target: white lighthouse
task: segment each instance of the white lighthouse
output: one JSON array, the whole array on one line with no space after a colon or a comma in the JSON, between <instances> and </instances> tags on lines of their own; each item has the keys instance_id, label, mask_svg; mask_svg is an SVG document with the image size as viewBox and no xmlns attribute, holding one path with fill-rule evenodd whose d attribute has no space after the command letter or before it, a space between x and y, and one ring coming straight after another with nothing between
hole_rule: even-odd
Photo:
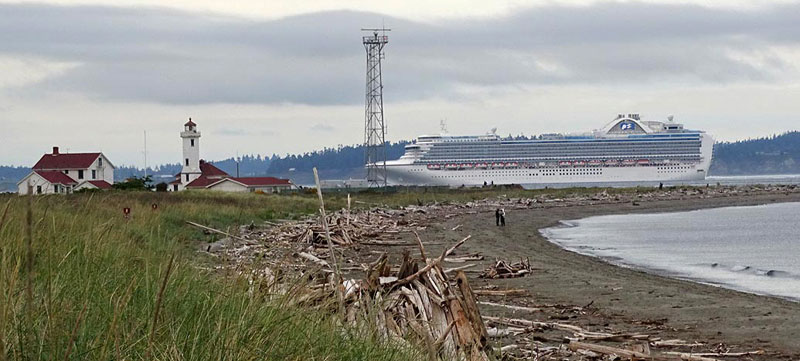
<instances>
[{"instance_id":1,"label":"white lighthouse","mask_svg":"<svg viewBox=\"0 0 800 361\"><path fill-rule=\"evenodd\" d=\"M199 142L201 134L197 131L196 124L189 118L188 122L184 124L184 131L180 133L183 143L183 153L182 170L180 176L180 182L184 187L189 183L201 176L199 149Z\"/></svg>"}]
</instances>

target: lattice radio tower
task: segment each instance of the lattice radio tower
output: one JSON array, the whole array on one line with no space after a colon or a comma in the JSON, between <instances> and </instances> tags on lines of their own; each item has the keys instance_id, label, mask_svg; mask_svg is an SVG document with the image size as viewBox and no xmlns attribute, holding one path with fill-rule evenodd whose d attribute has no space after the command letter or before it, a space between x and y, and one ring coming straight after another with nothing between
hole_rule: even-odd
<instances>
[{"instance_id":1,"label":"lattice radio tower","mask_svg":"<svg viewBox=\"0 0 800 361\"><path fill-rule=\"evenodd\" d=\"M387 183L386 172L386 152L384 114L383 107L381 61L384 57L383 48L388 42L388 37L384 33L392 29L380 28L360 30L365 31L371 31L372 35L363 37L363 42L366 52L366 90L365 113L365 138L364 142L365 154L365 165L367 169L367 181L370 187L386 187Z\"/></svg>"}]
</instances>

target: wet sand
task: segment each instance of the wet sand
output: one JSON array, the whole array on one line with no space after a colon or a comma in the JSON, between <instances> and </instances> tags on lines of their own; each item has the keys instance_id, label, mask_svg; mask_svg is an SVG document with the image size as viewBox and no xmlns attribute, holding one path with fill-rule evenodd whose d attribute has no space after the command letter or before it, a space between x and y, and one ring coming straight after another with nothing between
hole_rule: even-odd
<instances>
[{"instance_id":1,"label":"wet sand","mask_svg":"<svg viewBox=\"0 0 800 361\"><path fill-rule=\"evenodd\" d=\"M541 320L565 319L594 330L612 330L618 332L646 332L667 339L674 338L705 343L704 351L717 344L733 345L733 351L764 350L768 353L754 359L800 359L800 303L669 278L639 270L615 266L602 260L565 250L547 240L539 233L539 229L557 225L560 220L577 219L596 215L680 211L718 207L800 201L800 193L777 193L764 195L743 195L706 199L656 200L618 204L560 206L554 204L532 209L507 209L507 227L496 227L492 209L456 216L428 228L421 236L428 241L457 239L471 233L473 238L459 250L459 254L480 253L487 258L470 273L474 288L497 286L501 288L525 288L531 296L508 298L493 297L492 301L518 305L562 305L548 312L514 313L514 317ZM534 271L526 277L496 280L478 279L476 271L483 269L498 258L513 262L521 258L529 258ZM487 306L481 308L484 315L512 316L506 309ZM587 306L581 311L565 312L563 306ZM450 229L461 224L455 232Z\"/></svg>"}]
</instances>

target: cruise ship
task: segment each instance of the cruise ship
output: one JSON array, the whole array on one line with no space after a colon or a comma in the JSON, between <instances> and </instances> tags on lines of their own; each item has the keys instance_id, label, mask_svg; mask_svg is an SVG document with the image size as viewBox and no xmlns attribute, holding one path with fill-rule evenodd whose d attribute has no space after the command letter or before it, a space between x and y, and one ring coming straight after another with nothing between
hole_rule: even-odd
<instances>
[{"instance_id":1,"label":"cruise ship","mask_svg":"<svg viewBox=\"0 0 800 361\"><path fill-rule=\"evenodd\" d=\"M387 184L394 185L450 186L450 187L515 184L528 188L563 185L584 185L643 184L665 182L699 181L705 179L711 162L714 139L703 131L685 129L670 116L665 121L642 120L638 114L620 114L603 128L579 135L548 134L529 139L505 139L495 134L494 130L487 135L469 136L442 135L422 136L405 148L405 154L397 160L386 162Z\"/></svg>"}]
</instances>

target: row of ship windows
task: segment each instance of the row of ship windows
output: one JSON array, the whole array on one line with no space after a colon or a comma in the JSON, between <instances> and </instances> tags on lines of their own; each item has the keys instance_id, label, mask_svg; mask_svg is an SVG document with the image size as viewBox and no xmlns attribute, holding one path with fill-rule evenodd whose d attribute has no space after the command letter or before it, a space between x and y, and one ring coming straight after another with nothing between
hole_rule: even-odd
<instances>
[{"instance_id":1,"label":"row of ship windows","mask_svg":"<svg viewBox=\"0 0 800 361\"><path fill-rule=\"evenodd\" d=\"M470 155L481 156L501 155L532 156L605 156L631 156L651 154L660 156L677 155L700 155L699 149L667 149L659 150L645 149L647 150L627 151L609 151L600 153L596 152L582 151L550 151L546 152L536 151L522 151L516 152L512 151L494 152L458 151L433 151L426 153L422 153L428 156L446 156L453 155L466 156Z\"/></svg>"},{"instance_id":2,"label":"row of ship windows","mask_svg":"<svg viewBox=\"0 0 800 361\"><path fill-rule=\"evenodd\" d=\"M692 167L684 166L674 166L672 167L659 167L658 169L658 173L679 173L684 172L684 170L692 169L690 168Z\"/></svg>"},{"instance_id":3,"label":"row of ship windows","mask_svg":"<svg viewBox=\"0 0 800 361\"><path fill-rule=\"evenodd\" d=\"M641 149L626 149L606 150L601 152L590 150L521 150L517 151L511 150L494 151L476 150L432 150L423 154L479 154L483 155L488 154L532 154L536 155L545 154L585 154L594 155L617 154L640 154L644 153L661 154L700 154L699 148L694 147L688 148Z\"/></svg>"},{"instance_id":4,"label":"row of ship windows","mask_svg":"<svg viewBox=\"0 0 800 361\"><path fill-rule=\"evenodd\" d=\"M508 176L512 175L521 176L553 176L560 175L558 176L573 175L603 175L602 169L591 170L590 168L586 170L572 170L550 171L542 171L541 173L515 172L484 172L481 174L449 175L443 175L433 176L433 178L472 178L489 176L494 175L501 175Z\"/></svg>"},{"instance_id":5,"label":"row of ship windows","mask_svg":"<svg viewBox=\"0 0 800 361\"><path fill-rule=\"evenodd\" d=\"M534 144L544 142L549 142L566 143L582 141L597 142L630 141L655 141L662 140L667 141L673 139L698 139L700 134L672 134L670 135L643 135L637 136L635 135L625 139L594 139L590 136L582 137L560 137L536 139L516 140L506 140L498 138L477 138L473 136L455 137L450 138L430 137L419 137L419 141L433 141L444 144L451 143L474 143L497 142L505 144Z\"/></svg>"},{"instance_id":6,"label":"row of ship windows","mask_svg":"<svg viewBox=\"0 0 800 361\"><path fill-rule=\"evenodd\" d=\"M528 176L565 176L588 175L600 175L604 174L600 171L596 171L592 172L560 172L554 173L544 172L540 174L533 173L523 174L517 174L523 176L527 175ZM487 175L443 175L445 176L439 175L441 176L433 176L433 178L437 178L441 179L446 178L483 178Z\"/></svg>"},{"instance_id":7,"label":"row of ship windows","mask_svg":"<svg viewBox=\"0 0 800 361\"><path fill-rule=\"evenodd\" d=\"M539 140L517 141L490 141L495 144L519 144L523 145L532 144L544 144L549 143L562 144L566 143L570 144L583 143L612 143L641 142L665 142L688 139L700 139L699 135L692 134L678 137L657 137L649 138L638 137L634 139L630 138L614 139L593 139L589 138L579 139L548 139L544 141ZM474 139L466 139L462 142L454 143L449 144L486 144L488 140L479 140L472 138ZM448 142L434 142L437 144L448 144ZM419 138L423 140L427 140L427 138Z\"/></svg>"},{"instance_id":8,"label":"row of ship windows","mask_svg":"<svg viewBox=\"0 0 800 361\"><path fill-rule=\"evenodd\" d=\"M497 157L487 158L474 158L460 157L456 158L452 157L425 157L419 160L421 163L452 162L493 162L498 161L503 162L507 161L532 162L534 163L548 161L575 160L580 160L597 159L602 161L611 160L607 158L587 157L571 157L573 159L561 157L542 157L533 158L511 157L501 158ZM670 157L668 159L675 161L678 160L684 160L695 161L700 159L700 155L696 156ZM663 157L654 158L646 156L639 156L635 157L617 157L619 158L632 159L630 158L641 159L648 159L652 161L664 159Z\"/></svg>"},{"instance_id":9,"label":"row of ship windows","mask_svg":"<svg viewBox=\"0 0 800 361\"><path fill-rule=\"evenodd\" d=\"M485 145L476 146L464 145L436 145L431 149L467 149L471 148L492 149L513 149L517 150L522 149L573 149L577 148L582 149L596 149L619 148L636 148L659 147L692 146L700 146L702 142L696 141L682 141L678 142L636 143L596 144L581 144L559 145L541 144L543 145Z\"/></svg>"},{"instance_id":10,"label":"row of ship windows","mask_svg":"<svg viewBox=\"0 0 800 361\"><path fill-rule=\"evenodd\" d=\"M420 158L421 161L432 162L466 161L473 160L477 162L502 161L508 160L513 161L531 162L546 161L593 160L599 160L603 161L608 160L641 159L647 159L651 161L662 160L666 159L671 160L700 160L701 156L683 156L655 157L644 155L628 156L606 157L593 157L587 156L583 157L579 156L562 157L554 156L550 157L542 156L544 157L515 156L509 155L505 156L501 155L488 156L482 157L481 156L448 156L424 157Z\"/></svg>"},{"instance_id":11,"label":"row of ship windows","mask_svg":"<svg viewBox=\"0 0 800 361\"><path fill-rule=\"evenodd\" d=\"M618 149L622 148L626 149L639 148L655 148L672 147L687 146L700 147L702 142L696 141L686 141L688 142L652 143L644 143L632 144L628 143L610 144L577 144L566 146L562 145L558 146L550 145L527 145L523 146L501 145L488 145L476 146L454 145L436 145L430 149L468 149L472 148L487 149L506 149L510 150L531 149Z\"/></svg>"},{"instance_id":12,"label":"row of ship windows","mask_svg":"<svg viewBox=\"0 0 800 361\"><path fill-rule=\"evenodd\" d=\"M684 139L682 140L660 141L632 142L619 142L597 143L581 143L559 144L546 143L534 144L448 144L437 144L432 147L451 148L475 147L496 148L502 147L505 148L530 148L553 147L558 147L562 148L569 147L580 147L633 146L656 146L682 144L700 144L701 140L694 140Z\"/></svg>"}]
</instances>

